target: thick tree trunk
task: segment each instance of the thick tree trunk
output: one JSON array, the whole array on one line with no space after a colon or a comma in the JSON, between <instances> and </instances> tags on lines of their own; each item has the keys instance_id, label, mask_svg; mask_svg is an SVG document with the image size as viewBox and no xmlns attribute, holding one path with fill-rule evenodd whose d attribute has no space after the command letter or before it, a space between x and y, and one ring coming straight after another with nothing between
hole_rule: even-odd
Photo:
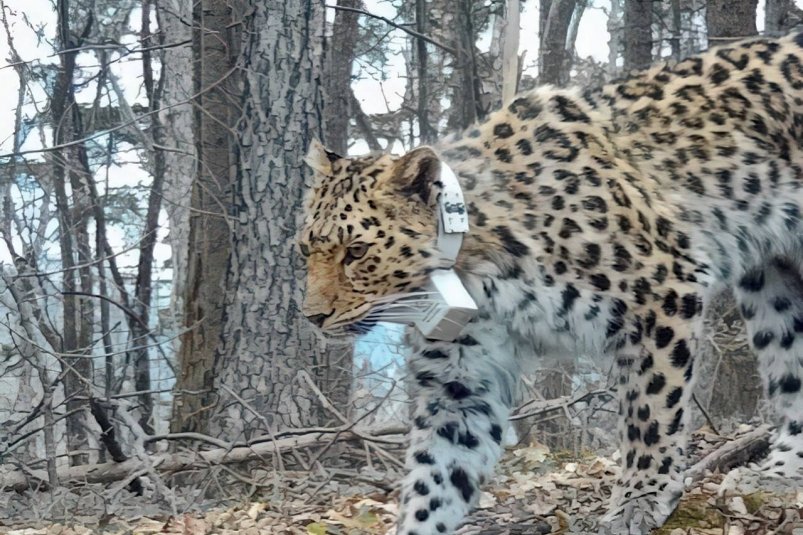
<instances>
[{"instance_id":1,"label":"thick tree trunk","mask_svg":"<svg viewBox=\"0 0 803 535\"><path fill-rule=\"evenodd\" d=\"M326 96L326 105L325 109L326 119L325 144L331 150L342 155L346 155L348 150L349 128L352 115L351 104L351 85L352 69L358 33L358 26L359 14L350 11L336 10L331 41L327 51ZM337 5L354 8L362 8L363 0L338 0Z\"/></svg>"},{"instance_id":2,"label":"thick tree trunk","mask_svg":"<svg viewBox=\"0 0 803 535\"><path fill-rule=\"evenodd\" d=\"M624 4L624 71L647 68L652 61L652 21L653 17L652 0L626 0Z\"/></svg>"},{"instance_id":3,"label":"thick tree trunk","mask_svg":"<svg viewBox=\"0 0 803 535\"><path fill-rule=\"evenodd\" d=\"M301 369L315 376L322 390L335 399L341 399L351 380L350 348L340 356L324 348L300 310L305 263L296 250L295 239L302 212L302 199L309 173L303 159L310 141L323 133L323 97L322 93L324 12L324 0L265 0L253 3L243 22L246 36L241 65L245 73L239 174L235 194L233 241L226 288L226 321L214 368L214 373L220 411L214 420L213 434L230 439L271 431L277 428L309 426L321 420L321 410L313 392L296 375Z\"/></svg>"},{"instance_id":4,"label":"thick tree trunk","mask_svg":"<svg viewBox=\"0 0 803 535\"><path fill-rule=\"evenodd\" d=\"M192 196L193 179L196 173L196 162L192 104L188 101L193 93L193 76L192 27L185 22L192 19L192 3L186 0L160 0L157 4L157 14L159 27L171 42L187 44L168 47L162 51L162 68L166 71L162 102L167 109L163 116L163 124L166 137L172 150L164 152L164 172L163 207L169 219L169 241L171 248L172 287L170 315L171 327L181 326L185 287L187 280L187 267L190 207L188 201ZM181 350L176 340L176 354Z\"/></svg>"},{"instance_id":5,"label":"thick tree trunk","mask_svg":"<svg viewBox=\"0 0 803 535\"><path fill-rule=\"evenodd\" d=\"M231 208L231 186L235 163L234 129L239 107L236 97L241 91L235 69L242 34L238 23L244 4L227 0L203 0L196 3L193 12L193 45L195 100L194 128L196 133L196 152L198 161L190 202L193 211L190 215L183 323L187 330L182 336L171 429L175 432L208 432L213 400L213 366L223 327L224 287L229 256L231 235L228 219Z\"/></svg>"},{"instance_id":6,"label":"thick tree trunk","mask_svg":"<svg viewBox=\"0 0 803 535\"><path fill-rule=\"evenodd\" d=\"M706 10L706 20L709 46L713 46L742 39L757 34L756 23L756 12L758 0L708 0Z\"/></svg>"},{"instance_id":7,"label":"thick tree trunk","mask_svg":"<svg viewBox=\"0 0 803 535\"><path fill-rule=\"evenodd\" d=\"M566 47L567 35L575 8L576 0L540 0L539 26L540 34L540 60L539 83L543 84L566 85L569 80L571 57L567 54Z\"/></svg>"}]
</instances>

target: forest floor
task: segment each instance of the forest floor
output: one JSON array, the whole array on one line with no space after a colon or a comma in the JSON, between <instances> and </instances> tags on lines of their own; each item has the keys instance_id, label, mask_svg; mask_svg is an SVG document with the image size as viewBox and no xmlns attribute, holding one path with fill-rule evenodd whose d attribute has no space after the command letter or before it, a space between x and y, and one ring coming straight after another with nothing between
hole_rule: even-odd
<instances>
[{"instance_id":1,"label":"forest floor","mask_svg":"<svg viewBox=\"0 0 803 535\"><path fill-rule=\"evenodd\" d=\"M97 500L91 499L100 493L72 490L58 500L40 498L36 504L23 496L0 503L0 535L82 535L90 533L129 534L174 533L188 535L209 534L378 535L390 532L395 522L397 493L390 491L393 483L378 472L362 471L351 473L330 473L317 479L302 473L288 473L236 503L183 513L166 514L164 504L139 507L133 497L127 504L99 509ZM501 463L498 474L482 493L478 507L458 534L463 535L502 534L594 533L618 465L616 459L595 456L573 457L551 453L542 445L510 449ZM803 535L803 489L780 495L759 491L742 496L718 497L717 492L723 475L702 469L689 487L679 507L664 527L654 533L661 535L770 535ZM692 449L692 462L699 468L704 460L732 462L751 446L738 442L756 431L743 429L743 434L727 438L704 432L695 433ZM729 443L732 451L722 456Z\"/></svg>"}]
</instances>

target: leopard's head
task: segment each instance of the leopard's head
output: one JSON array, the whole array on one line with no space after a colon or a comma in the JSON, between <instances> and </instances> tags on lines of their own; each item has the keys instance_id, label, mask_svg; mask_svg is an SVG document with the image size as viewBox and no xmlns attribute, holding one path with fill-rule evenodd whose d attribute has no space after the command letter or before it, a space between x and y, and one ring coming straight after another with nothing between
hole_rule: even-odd
<instances>
[{"instance_id":1,"label":"leopard's head","mask_svg":"<svg viewBox=\"0 0 803 535\"><path fill-rule=\"evenodd\" d=\"M347 158L326 150L319 142L313 142L307 156L307 163L314 171L314 179L305 201L305 219L299 238L299 248L307 260L307 279L303 313L314 323L326 330L345 328L354 332L363 332L377 321L391 318L394 310L392 303L397 297L422 288L432 270L442 266L436 247L437 231L437 196L440 190L440 160L431 148L421 147L400 156L386 154Z\"/></svg>"}]
</instances>

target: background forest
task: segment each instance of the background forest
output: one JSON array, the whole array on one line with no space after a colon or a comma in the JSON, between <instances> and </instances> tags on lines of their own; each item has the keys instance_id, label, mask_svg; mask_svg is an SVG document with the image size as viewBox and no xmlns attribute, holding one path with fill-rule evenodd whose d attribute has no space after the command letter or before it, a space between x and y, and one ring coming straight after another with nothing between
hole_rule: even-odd
<instances>
[{"instance_id":1,"label":"background forest","mask_svg":"<svg viewBox=\"0 0 803 535\"><path fill-rule=\"evenodd\" d=\"M717 44L757 34L782 35L803 21L802 1L783 0L331 0L5 0L0 0L0 239L0 526L81 518L84 525L107 525L113 517L181 518L181 513L251 500L262 508L245 507L240 516L265 532L329 533L380 529L394 510L384 505L397 477L408 414L400 328L385 324L352 343L319 339L299 312L305 264L293 245L309 172L302 159L311 140L320 138L334 152L357 154L373 150L404 151L480 120L516 92L540 84L598 84L661 59L676 59ZM530 468L547 463L546 451L572 458L613 454L615 410L607 364L581 359L542 363L540 372L527 378L506 439L516 458ZM714 437L745 431L745 422L766 433L758 375L737 312L727 294L714 307L702 355L703 379L696 393L697 425ZM371 497L335 520L323 513L345 489ZM200 529L186 516L183 530Z\"/></svg>"}]
</instances>

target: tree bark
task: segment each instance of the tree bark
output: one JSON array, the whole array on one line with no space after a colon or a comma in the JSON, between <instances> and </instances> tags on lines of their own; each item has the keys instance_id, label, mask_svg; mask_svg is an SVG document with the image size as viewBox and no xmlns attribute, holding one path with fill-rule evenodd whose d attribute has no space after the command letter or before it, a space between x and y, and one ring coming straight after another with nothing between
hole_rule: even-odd
<instances>
[{"instance_id":1,"label":"tree bark","mask_svg":"<svg viewBox=\"0 0 803 535\"><path fill-rule=\"evenodd\" d=\"M623 13L622 0L611 0L611 5L607 25L608 32L610 37L608 45L609 51L607 68L609 77L614 78L619 72L618 60L623 54Z\"/></svg>"},{"instance_id":2,"label":"tree bark","mask_svg":"<svg viewBox=\"0 0 803 535\"><path fill-rule=\"evenodd\" d=\"M798 8L793 0L766 0L765 7L765 24L764 35L773 36L780 36L786 34L795 26L801 23L803 12Z\"/></svg>"},{"instance_id":3,"label":"tree bark","mask_svg":"<svg viewBox=\"0 0 803 535\"><path fill-rule=\"evenodd\" d=\"M670 10L672 18L672 34L670 41L673 59L677 60L681 60L681 52L682 24L682 17L681 4L680 0L671 0L670 6Z\"/></svg>"},{"instance_id":4,"label":"tree bark","mask_svg":"<svg viewBox=\"0 0 803 535\"><path fill-rule=\"evenodd\" d=\"M519 56L518 52L520 40L520 0L507 0L505 14L505 23L502 38L503 43L501 48L502 62L502 102L505 103L513 99L518 90L518 86L520 73Z\"/></svg>"},{"instance_id":5,"label":"tree bark","mask_svg":"<svg viewBox=\"0 0 803 535\"><path fill-rule=\"evenodd\" d=\"M708 0L706 10L706 19L709 47L746 38L757 34L756 23L756 12L758 0Z\"/></svg>"},{"instance_id":6,"label":"tree bark","mask_svg":"<svg viewBox=\"0 0 803 535\"><path fill-rule=\"evenodd\" d=\"M750 420L756 413L763 395L763 390L756 357L749 345L745 326L731 292L724 292L711 299L706 312L705 327L702 339L698 369L700 378L696 387L696 396L701 405L706 408L708 415L716 422L736 417L744 421Z\"/></svg>"},{"instance_id":7,"label":"tree bark","mask_svg":"<svg viewBox=\"0 0 803 535\"><path fill-rule=\"evenodd\" d=\"M588 0L577 0L575 3L575 7L567 32L565 48L567 56L570 60L574 57L577 37L579 33L579 27L584 13L587 6Z\"/></svg>"},{"instance_id":8,"label":"tree bark","mask_svg":"<svg viewBox=\"0 0 803 535\"><path fill-rule=\"evenodd\" d=\"M351 346L338 354L333 349L328 352L300 311L305 264L296 249L295 240L302 213L302 200L309 171L303 159L310 141L323 135L324 107L322 85L323 63L324 0L267 0L253 3L243 22L245 29L241 69L245 73L240 134L239 173L236 181L233 238L225 292L225 324L222 334L222 344L215 358L214 372L219 411L214 420L213 435L234 438L273 431L278 428L308 426L321 420L322 411L313 393L297 377L297 370L306 370L315 377L321 390L334 399L342 399L351 382Z\"/></svg>"},{"instance_id":9,"label":"tree bark","mask_svg":"<svg viewBox=\"0 0 803 535\"><path fill-rule=\"evenodd\" d=\"M171 249L172 284L170 313L171 327L175 328L181 325L181 319L183 315L184 293L187 280L190 204L188 200L192 198L193 179L196 173L196 162L192 104L188 101L193 93L193 75L192 26L186 22L192 20L192 3L184 0L160 0L157 4L157 21L164 35L172 42L187 44L168 47L161 51L162 67L165 71L162 103L167 109L163 115L163 127L171 149L163 154L165 168L164 172L163 205L169 220L169 231L168 238ZM178 338L175 344L176 354L180 353L180 343Z\"/></svg>"},{"instance_id":10,"label":"tree bark","mask_svg":"<svg viewBox=\"0 0 803 535\"><path fill-rule=\"evenodd\" d=\"M331 41L327 51L326 95L325 120L326 125L325 138L325 143L328 148L338 154L346 155L348 151L349 128L352 115L351 104L351 84L352 70L358 33L359 13L341 10L336 10L334 20ZM362 8L363 0L338 0L337 5L352 8Z\"/></svg>"},{"instance_id":11,"label":"tree bark","mask_svg":"<svg viewBox=\"0 0 803 535\"><path fill-rule=\"evenodd\" d=\"M624 7L624 68L626 72L648 67L652 61L652 21L653 17L652 0L625 0Z\"/></svg>"},{"instance_id":12,"label":"tree bark","mask_svg":"<svg viewBox=\"0 0 803 535\"><path fill-rule=\"evenodd\" d=\"M565 85L569 82L570 63L571 59L566 50L566 41L570 23L575 9L576 0L540 0L539 24L540 36L540 49L539 54L540 58L539 83L561 86Z\"/></svg>"},{"instance_id":13,"label":"tree bark","mask_svg":"<svg viewBox=\"0 0 803 535\"><path fill-rule=\"evenodd\" d=\"M178 355L179 371L176 383L171 431L208 433L212 406L215 396L213 392L214 362L224 322L224 287L230 251L231 232L228 217L232 207L231 192L236 156L234 125L240 112L237 96L241 91L240 79L235 70L242 34L238 22L245 4L228 0L202 0L193 5L193 52L195 99L194 127L196 138L195 152L198 162L190 200L187 277L185 286L183 322L186 332L182 335L180 351Z\"/></svg>"},{"instance_id":14,"label":"tree bark","mask_svg":"<svg viewBox=\"0 0 803 535\"><path fill-rule=\"evenodd\" d=\"M432 142L436 137L436 133L430 123L429 116L430 104L429 97L428 54L426 43L421 39L415 40L418 97L417 102L417 116L419 127L419 139L420 143L425 144ZM419 34L426 35L427 31L426 0L416 0L415 5L415 18L416 30Z\"/></svg>"},{"instance_id":15,"label":"tree bark","mask_svg":"<svg viewBox=\"0 0 803 535\"><path fill-rule=\"evenodd\" d=\"M455 95L452 104L455 116L451 122L450 127L460 130L465 129L484 116L486 111L482 108L481 95L481 78L478 72L476 40L477 37L472 14L473 4L472 0L457 0L455 4L457 9L456 18L457 23L456 27L458 56L456 60L457 80Z\"/></svg>"}]
</instances>

